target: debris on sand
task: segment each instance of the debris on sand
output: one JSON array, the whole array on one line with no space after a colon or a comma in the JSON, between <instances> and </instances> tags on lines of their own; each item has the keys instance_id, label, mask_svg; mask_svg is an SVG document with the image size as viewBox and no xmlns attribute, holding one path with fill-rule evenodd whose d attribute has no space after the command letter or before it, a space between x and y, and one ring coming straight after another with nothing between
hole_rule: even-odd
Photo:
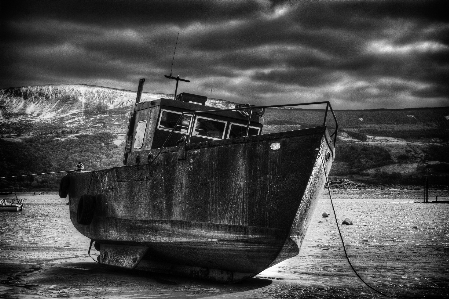
<instances>
[{"instance_id":1,"label":"debris on sand","mask_svg":"<svg viewBox=\"0 0 449 299\"><path fill-rule=\"evenodd\" d=\"M353 225L353 223L349 218L345 218L342 223L342 225Z\"/></svg>"},{"instance_id":2,"label":"debris on sand","mask_svg":"<svg viewBox=\"0 0 449 299\"><path fill-rule=\"evenodd\" d=\"M324 218L326 218L330 215L328 213L324 212L323 211L322 216Z\"/></svg>"}]
</instances>

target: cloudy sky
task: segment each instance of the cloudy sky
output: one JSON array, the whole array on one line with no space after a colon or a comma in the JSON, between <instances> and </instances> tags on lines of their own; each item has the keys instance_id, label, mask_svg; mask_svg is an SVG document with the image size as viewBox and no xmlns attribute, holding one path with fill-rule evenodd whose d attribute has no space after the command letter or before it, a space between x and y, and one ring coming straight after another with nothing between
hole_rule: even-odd
<instances>
[{"instance_id":1,"label":"cloudy sky","mask_svg":"<svg viewBox=\"0 0 449 299\"><path fill-rule=\"evenodd\" d=\"M330 100L336 109L394 108L449 106L449 14L443 1L267 1L263 0L237 1L186 0L181 1L105 0L50 1L0 0L0 88L35 85L82 83L136 91L139 78L146 78L145 92L174 93L174 81L165 79L163 75L173 74L189 79L192 83L181 83L179 90L243 103L264 104ZM179 32L179 37L174 61L172 66L174 47Z\"/></svg>"}]
</instances>

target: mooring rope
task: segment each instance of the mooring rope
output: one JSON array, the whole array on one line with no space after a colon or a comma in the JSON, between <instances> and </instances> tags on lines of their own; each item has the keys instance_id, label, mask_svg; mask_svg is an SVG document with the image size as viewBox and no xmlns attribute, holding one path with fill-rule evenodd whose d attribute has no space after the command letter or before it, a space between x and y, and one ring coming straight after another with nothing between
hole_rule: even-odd
<instances>
[{"instance_id":1,"label":"mooring rope","mask_svg":"<svg viewBox=\"0 0 449 299\"><path fill-rule=\"evenodd\" d=\"M358 273L352 264L347 253L346 248L342 234L338 223L332 197L331 195L330 184L328 177L327 177L325 173L326 181L326 185L331 203L332 208L334 215L334 217L338 231L342 245L346 259L347 259L348 263L353 271L356 275L362 282L364 284L371 289L376 292L386 297L391 297L385 294L368 284Z\"/></svg>"},{"instance_id":2,"label":"mooring rope","mask_svg":"<svg viewBox=\"0 0 449 299\"><path fill-rule=\"evenodd\" d=\"M92 246L95 241L92 239L91 239L88 251L88 254L89 256L94 262L99 263L98 260L96 260L92 257L90 253Z\"/></svg>"}]
</instances>

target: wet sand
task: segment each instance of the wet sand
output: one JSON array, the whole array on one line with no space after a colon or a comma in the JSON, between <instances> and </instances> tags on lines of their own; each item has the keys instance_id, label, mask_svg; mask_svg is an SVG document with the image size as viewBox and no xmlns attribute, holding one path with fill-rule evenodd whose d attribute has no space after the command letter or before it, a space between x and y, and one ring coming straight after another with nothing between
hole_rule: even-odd
<instances>
[{"instance_id":1,"label":"wet sand","mask_svg":"<svg viewBox=\"0 0 449 299\"><path fill-rule=\"evenodd\" d=\"M344 254L327 193L320 201L313 217L300 254L261 273L253 279L237 284L221 284L179 277L144 272L123 270L100 265L87 255L89 240L76 231L71 224L65 198L61 199L55 194L36 195L28 194L19 194L25 203L23 212L0 212L0 298L258 298L384 298L363 284L350 268ZM349 217L355 224L340 226L348 254L355 269L366 282L388 296L403 298L449 298L449 204L435 204L413 203L422 199L422 190L333 190L332 194L339 223ZM432 195L449 196L446 190ZM95 259L98 253L92 248L91 256ZM322 218L323 211L331 214L326 218Z\"/></svg>"}]
</instances>

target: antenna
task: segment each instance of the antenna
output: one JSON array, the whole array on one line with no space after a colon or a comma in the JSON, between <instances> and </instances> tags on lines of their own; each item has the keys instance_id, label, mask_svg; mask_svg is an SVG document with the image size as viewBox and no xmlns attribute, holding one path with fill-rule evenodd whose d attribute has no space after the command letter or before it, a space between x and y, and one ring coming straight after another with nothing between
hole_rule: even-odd
<instances>
[{"instance_id":1,"label":"antenna","mask_svg":"<svg viewBox=\"0 0 449 299\"><path fill-rule=\"evenodd\" d=\"M179 36L179 30L177 36L177 37L174 50L173 56L172 60L170 74L170 78L172 75L172 70L175 56L177 45L178 40Z\"/></svg>"},{"instance_id":2,"label":"antenna","mask_svg":"<svg viewBox=\"0 0 449 299\"><path fill-rule=\"evenodd\" d=\"M175 100L177 96L177 93L179 81L187 82L191 82L189 80L181 78L180 78L179 74L177 77L174 77L172 74L172 69L175 56L176 48L177 48L177 44L179 36L179 32L178 32L175 46L173 56L171 67L170 75L164 75L166 78L176 80L176 84L174 98Z\"/></svg>"}]
</instances>

